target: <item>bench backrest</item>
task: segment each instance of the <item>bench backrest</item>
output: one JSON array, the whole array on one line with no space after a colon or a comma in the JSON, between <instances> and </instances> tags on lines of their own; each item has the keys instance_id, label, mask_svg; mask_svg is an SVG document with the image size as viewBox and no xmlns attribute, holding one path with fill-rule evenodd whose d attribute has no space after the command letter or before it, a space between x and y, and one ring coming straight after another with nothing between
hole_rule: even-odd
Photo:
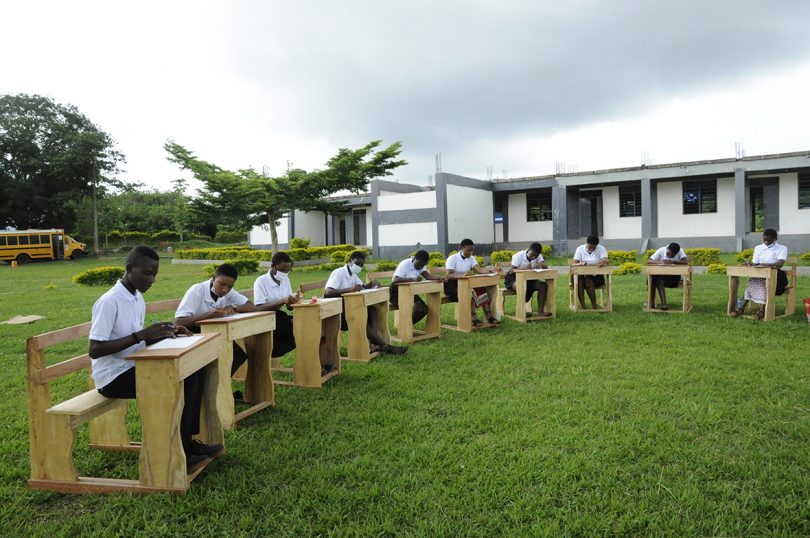
<instances>
[{"instance_id":1,"label":"bench backrest","mask_svg":"<svg viewBox=\"0 0 810 538\"><path fill-rule=\"evenodd\" d=\"M322 280L316 281L311 282L303 283L299 285L299 293L303 294L309 291L318 290L324 288L326 284L327 280Z\"/></svg>"},{"instance_id":2,"label":"bench backrest","mask_svg":"<svg viewBox=\"0 0 810 538\"><path fill-rule=\"evenodd\" d=\"M790 269L786 272L788 279L788 287L795 287L797 283L797 257L788 257L786 260L785 265L789 265Z\"/></svg>"},{"instance_id":3,"label":"bench backrest","mask_svg":"<svg viewBox=\"0 0 810 538\"><path fill-rule=\"evenodd\" d=\"M395 271L393 270L391 271L375 271L367 272L366 278L368 283L369 281L384 278L393 278Z\"/></svg>"}]
</instances>

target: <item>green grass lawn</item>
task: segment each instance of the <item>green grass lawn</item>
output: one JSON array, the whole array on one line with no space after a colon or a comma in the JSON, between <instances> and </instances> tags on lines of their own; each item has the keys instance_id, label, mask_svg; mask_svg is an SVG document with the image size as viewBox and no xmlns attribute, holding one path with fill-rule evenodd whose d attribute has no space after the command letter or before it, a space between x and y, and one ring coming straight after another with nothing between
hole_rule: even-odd
<instances>
[{"instance_id":1,"label":"green grass lawn","mask_svg":"<svg viewBox=\"0 0 810 538\"><path fill-rule=\"evenodd\" d=\"M41 314L46 318L32 325L0 326L0 417L0 535L116 535L263 536L352 535L482 536L501 535L810 535L810 409L809 330L802 307L794 318L766 324L724 316L728 280L722 275L695 275L692 314L643 314L644 275L615 277L613 314L575 314L567 311L567 280L558 281L558 320L523 325L507 319L501 327L468 335L444 330L442 339L418 343L403 357L380 357L370 364L344 363L343 374L319 390L278 387L275 407L250 417L226 435L227 454L207 468L183 497L156 495L75 496L28 490L29 465L24 343L26 337L89 320L92 304L107 288L81 288L69 281L72 274L91 266L121 264L121 259L41 263L15 268L0 265L0 320L19 314ZM137 478L137 454L105 453L88 449L86 427L77 441L77 466L81 474ZM146 301L177 298L192 284L203 280L200 266L172 265L166 261ZM53 386L57 398L86 388L86 376L78 374ZM326 272L292 272L293 284L326 277ZM810 277L799 277L799 298L810 295ZM250 287L257 275L239 278L238 289ZM80 341L63 349L80 354L86 346ZM443 318L452 319L451 305L444 306ZM137 438L137 417L131 417L131 429Z\"/></svg>"}]
</instances>

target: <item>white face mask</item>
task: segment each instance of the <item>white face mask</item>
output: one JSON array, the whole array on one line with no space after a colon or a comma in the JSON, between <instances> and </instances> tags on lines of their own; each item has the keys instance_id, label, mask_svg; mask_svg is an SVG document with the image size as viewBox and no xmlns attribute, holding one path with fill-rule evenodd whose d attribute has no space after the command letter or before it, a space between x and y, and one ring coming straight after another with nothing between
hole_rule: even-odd
<instances>
[{"instance_id":1,"label":"white face mask","mask_svg":"<svg viewBox=\"0 0 810 538\"><path fill-rule=\"evenodd\" d=\"M355 275L357 275L362 272L362 267L352 263L349 268L351 273Z\"/></svg>"},{"instance_id":2,"label":"white face mask","mask_svg":"<svg viewBox=\"0 0 810 538\"><path fill-rule=\"evenodd\" d=\"M288 274L280 271L276 271L274 275L276 279L281 281L286 280L288 280Z\"/></svg>"}]
</instances>

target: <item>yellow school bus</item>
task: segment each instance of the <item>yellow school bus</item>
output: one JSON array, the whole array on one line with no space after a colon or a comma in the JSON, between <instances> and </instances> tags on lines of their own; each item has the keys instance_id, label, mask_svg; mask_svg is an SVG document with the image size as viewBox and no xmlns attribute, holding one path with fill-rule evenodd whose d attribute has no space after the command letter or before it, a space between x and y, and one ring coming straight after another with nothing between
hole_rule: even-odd
<instances>
[{"instance_id":1,"label":"yellow school bus","mask_svg":"<svg viewBox=\"0 0 810 538\"><path fill-rule=\"evenodd\" d=\"M87 252L86 244L78 242L65 234L63 229L49 229L45 230L24 230L0 231L0 260L9 261L15 261L21 265L35 259L55 260L68 258L75 259L85 256Z\"/></svg>"}]
</instances>

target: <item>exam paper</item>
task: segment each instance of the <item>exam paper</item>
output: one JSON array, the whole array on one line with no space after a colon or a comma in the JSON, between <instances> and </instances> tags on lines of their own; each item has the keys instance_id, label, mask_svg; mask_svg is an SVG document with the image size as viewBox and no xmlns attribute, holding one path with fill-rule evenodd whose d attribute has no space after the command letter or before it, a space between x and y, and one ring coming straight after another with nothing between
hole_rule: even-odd
<instances>
[{"instance_id":1,"label":"exam paper","mask_svg":"<svg viewBox=\"0 0 810 538\"><path fill-rule=\"evenodd\" d=\"M198 335L193 336L179 336L175 338L168 338L152 345L147 348L151 350L170 349L184 349L190 347L201 340L204 336Z\"/></svg>"}]
</instances>

